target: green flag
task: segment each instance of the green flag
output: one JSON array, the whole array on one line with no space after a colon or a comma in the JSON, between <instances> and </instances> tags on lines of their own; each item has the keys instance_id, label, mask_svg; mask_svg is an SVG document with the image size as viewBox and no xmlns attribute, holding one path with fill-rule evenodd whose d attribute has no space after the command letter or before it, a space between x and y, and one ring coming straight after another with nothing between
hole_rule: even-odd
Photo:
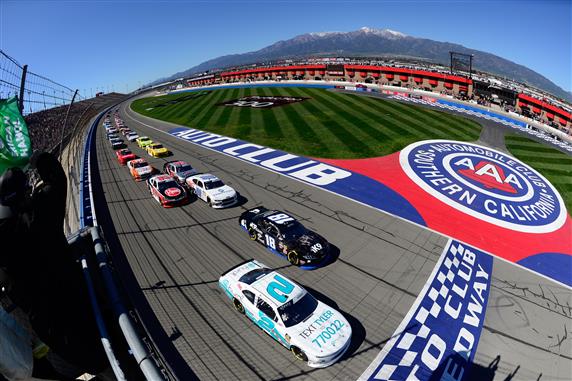
<instances>
[{"instance_id":1,"label":"green flag","mask_svg":"<svg viewBox=\"0 0 572 381\"><path fill-rule=\"evenodd\" d=\"M13 98L0 100L0 174L4 173L6 169L13 167L23 167L28 164L32 151L31 144L26 123L19 110L17 98Z\"/></svg>"}]
</instances>

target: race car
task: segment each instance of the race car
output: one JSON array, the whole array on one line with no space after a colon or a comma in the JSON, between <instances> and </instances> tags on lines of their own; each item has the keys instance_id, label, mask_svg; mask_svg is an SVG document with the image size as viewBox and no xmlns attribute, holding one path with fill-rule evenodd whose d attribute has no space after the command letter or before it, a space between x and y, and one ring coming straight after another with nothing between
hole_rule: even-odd
<instances>
[{"instance_id":1,"label":"race car","mask_svg":"<svg viewBox=\"0 0 572 381\"><path fill-rule=\"evenodd\" d=\"M109 133L118 133L118 129L114 127L108 127L110 128L106 128L106 132Z\"/></svg>"},{"instance_id":2,"label":"race car","mask_svg":"<svg viewBox=\"0 0 572 381\"><path fill-rule=\"evenodd\" d=\"M197 171L188 163L184 161L170 161L165 163L163 167L164 172L169 175L181 184L186 184L186 179L191 176L197 174Z\"/></svg>"},{"instance_id":3,"label":"race car","mask_svg":"<svg viewBox=\"0 0 572 381\"><path fill-rule=\"evenodd\" d=\"M153 142L150 138L146 136L143 136L136 139L137 144L140 148L144 148L149 145L153 143Z\"/></svg>"},{"instance_id":4,"label":"race car","mask_svg":"<svg viewBox=\"0 0 572 381\"><path fill-rule=\"evenodd\" d=\"M150 192L154 199L158 201L163 207L168 208L184 204L188 199L186 190L169 175L162 174L151 177L147 181L147 185Z\"/></svg>"},{"instance_id":5,"label":"race car","mask_svg":"<svg viewBox=\"0 0 572 381\"><path fill-rule=\"evenodd\" d=\"M166 156L169 156L170 154L169 150L162 145L162 144L154 142L155 143L150 144L145 147L147 152L150 156L158 158Z\"/></svg>"},{"instance_id":6,"label":"race car","mask_svg":"<svg viewBox=\"0 0 572 381\"><path fill-rule=\"evenodd\" d=\"M116 151L116 155L119 163L122 165L126 165L127 163L128 162L137 158L138 157L134 154L128 149L122 149L118 151Z\"/></svg>"},{"instance_id":7,"label":"race car","mask_svg":"<svg viewBox=\"0 0 572 381\"><path fill-rule=\"evenodd\" d=\"M351 344L352 329L349 323L340 312L318 300L300 285L259 262L254 260L250 260L229 270L219 278L219 285L240 314L244 314L266 333L292 352L296 358L307 363L309 367L322 368L332 365L342 357Z\"/></svg>"},{"instance_id":8,"label":"race car","mask_svg":"<svg viewBox=\"0 0 572 381\"><path fill-rule=\"evenodd\" d=\"M251 240L257 241L274 253L287 258L291 265L309 267L316 266L325 262L330 254L330 245L326 239L318 234L306 228L293 217L283 212L275 210L269 210L263 207L259 207L243 212L239 218L239 223L242 228L248 232Z\"/></svg>"},{"instance_id":9,"label":"race car","mask_svg":"<svg viewBox=\"0 0 572 381\"><path fill-rule=\"evenodd\" d=\"M145 159L140 158L133 160L127 162L127 166L133 178L137 181L141 181L145 179L150 177L155 171L153 167L149 165Z\"/></svg>"},{"instance_id":10,"label":"race car","mask_svg":"<svg viewBox=\"0 0 572 381\"><path fill-rule=\"evenodd\" d=\"M139 135L135 132L131 132L126 135L126 139L131 142L136 141L139 137Z\"/></svg>"},{"instance_id":11,"label":"race car","mask_svg":"<svg viewBox=\"0 0 572 381\"><path fill-rule=\"evenodd\" d=\"M123 140L118 138L114 138L116 139L110 139L110 144L111 142L112 149L117 150L125 147L125 144Z\"/></svg>"},{"instance_id":12,"label":"race car","mask_svg":"<svg viewBox=\"0 0 572 381\"><path fill-rule=\"evenodd\" d=\"M234 205L238 199L238 194L233 188L225 184L217 177L211 174L198 174L188 177L185 181L190 190L194 192L198 198L206 202L213 208L222 208Z\"/></svg>"}]
</instances>

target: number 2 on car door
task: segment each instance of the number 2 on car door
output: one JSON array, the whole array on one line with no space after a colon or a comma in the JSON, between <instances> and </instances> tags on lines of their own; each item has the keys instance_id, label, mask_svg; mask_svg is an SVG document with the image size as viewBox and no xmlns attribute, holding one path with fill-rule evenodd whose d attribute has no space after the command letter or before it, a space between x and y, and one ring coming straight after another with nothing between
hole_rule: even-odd
<instances>
[{"instance_id":1,"label":"number 2 on car door","mask_svg":"<svg viewBox=\"0 0 572 381\"><path fill-rule=\"evenodd\" d=\"M265 237L266 245L270 248L275 250L276 249L275 240L273 237L267 234L265 234Z\"/></svg>"}]
</instances>

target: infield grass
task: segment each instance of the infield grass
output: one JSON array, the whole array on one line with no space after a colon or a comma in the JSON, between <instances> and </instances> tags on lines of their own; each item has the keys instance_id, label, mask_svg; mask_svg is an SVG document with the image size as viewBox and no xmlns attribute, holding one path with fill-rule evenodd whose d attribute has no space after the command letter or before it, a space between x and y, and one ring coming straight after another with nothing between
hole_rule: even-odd
<instances>
[{"instance_id":1,"label":"infield grass","mask_svg":"<svg viewBox=\"0 0 572 381\"><path fill-rule=\"evenodd\" d=\"M409 144L420 140L433 139L451 139L463 141L476 141L482 129L478 123L462 117L420 107L371 97L342 93L313 88L287 88L267 87L263 88L243 88L181 93L138 99L131 104L133 110L146 116L247 141L301 155L320 158L350 159L383 156L400 150ZM310 99L272 108L259 108L224 106L216 104L250 95L306 97Z\"/></svg>"},{"instance_id":2,"label":"infield grass","mask_svg":"<svg viewBox=\"0 0 572 381\"><path fill-rule=\"evenodd\" d=\"M531 166L539 172L545 177L554 185L561 195L569 213L572 209L572 156L566 154L556 149L552 148L528 138L518 135L507 135L505 138L506 147L515 157Z\"/></svg>"}]
</instances>

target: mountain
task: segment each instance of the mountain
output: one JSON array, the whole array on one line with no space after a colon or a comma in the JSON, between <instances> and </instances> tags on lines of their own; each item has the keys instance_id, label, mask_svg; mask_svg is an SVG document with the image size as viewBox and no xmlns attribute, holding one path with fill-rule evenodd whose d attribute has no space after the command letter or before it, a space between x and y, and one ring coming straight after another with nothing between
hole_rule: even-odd
<instances>
[{"instance_id":1,"label":"mountain","mask_svg":"<svg viewBox=\"0 0 572 381\"><path fill-rule=\"evenodd\" d=\"M376 29L364 27L358 30L349 32L331 32L309 33L297 36L291 39L278 42L256 51L239 54L226 55L206 61L192 68L154 82L154 83L184 77L209 70L247 64L292 58L300 58L312 56L385 56L421 59L448 65L449 61L449 52L453 51L474 55L473 65L476 70L484 71L526 83L544 90L572 102L572 94L564 90L542 75L524 66L490 53L471 49L455 43L441 42L428 39L409 36L399 32L387 29Z\"/></svg>"}]
</instances>

